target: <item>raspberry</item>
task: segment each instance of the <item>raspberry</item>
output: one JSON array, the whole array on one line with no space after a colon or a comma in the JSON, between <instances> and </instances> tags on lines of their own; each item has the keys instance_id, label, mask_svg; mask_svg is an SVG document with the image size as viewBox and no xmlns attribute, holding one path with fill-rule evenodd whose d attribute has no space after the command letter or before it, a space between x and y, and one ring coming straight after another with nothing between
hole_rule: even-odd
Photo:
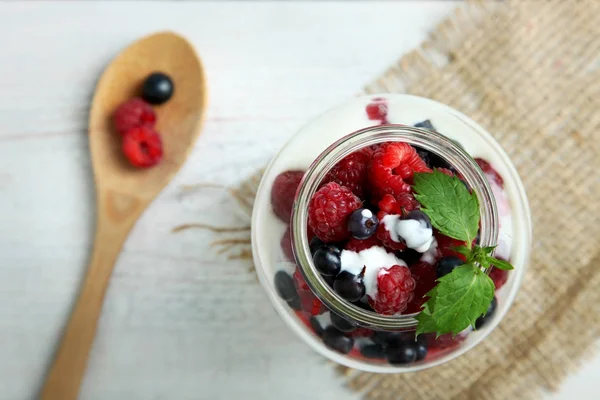
<instances>
[{"instance_id":1,"label":"raspberry","mask_svg":"<svg viewBox=\"0 0 600 400\"><path fill-rule=\"evenodd\" d=\"M414 210L420 208L420 203L416 200L412 194L408 193L402 193L395 197L389 194L384 195L378 204L379 209L389 214L405 214L406 212Z\"/></svg>"},{"instance_id":2,"label":"raspberry","mask_svg":"<svg viewBox=\"0 0 600 400\"><path fill-rule=\"evenodd\" d=\"M331 242L342 241L349 238L350 234L348 230L348 220L351 213L355 210L361 207L361 201L351 190L334 182L330 182L323 186L315 193L310 202L308 208L308 223L311 228L319 239L326 243Z\"/></svg>"},{"instance_id":3,"label":"raspberry","mask_svg":"<svg viewBox=\"0 0 600 400\"><path fill-rule=\"evenodd\" d=\"M442 234L438 231L434 231L434 235L437 241L439 254L443 257L454 256L458 257L464 261L466 260L465 256L453 250L452 247L465 246L466 242L451 238Z\"/></svg>"},{"instance_id":4,"label":"raspberry","mask_svg":"<svg viewBox=\"0 0 600 400\"><path fill-rule=\"evenodd\" d=\"M293 279L299 295L300 297L301 305L303 310L310 313L312 315L317 315L321 314L327 310L323 303L315 296L304 279L299 269L297 267L293 275Z\"/></svg>"},{"instance_id":5,"label":"raspberry","mask_svg":"<svg viewBox=\"0 0 600 400\"><path fill-rule=\"evenodd\" d=\"M436 286L436 271L434 266L424 262L419 262L410 267L411 275L415 281L414 299L409 303L405 313L409 314L412 313L416 313L421 311L421 306L427 301L428 297L424 297L428 292Z\"/></svg>"},{"instance_id":6,"label":"raspberry","mask_svg":"<svg viewBox=\"0 0 600 400\"><path fill-rule=\"evenodd\" d=\"M286 259L293 262L294 258L292 247L291 238L290 228L288 227L284 233L282 237L280 242L280 246Z\"/></svg>"},{"instance_id":7,"label":"raspberry","mask_svg":"<svg viewBox=\"0 0 600 400\"><path fill-rule=\"evenodd\" d=\"M281 173L275 178L271 191L271 203L273 211L281 220L287 223L289 222L291 215L293 203L295 199L295 194L301 180L304 175L304 171L286 171Z\"/></svg>"},{"instance_id":8,"label":"raspberry","mask_svg":"<svg viewBox=\"0 0 600 400\"><path fill-rule=\"evenodd\" d=\"M406 267L395 265L389 268L381 268L378 273L377 278L377 286L378 290L376 299L368 297L369 303L376 312L386 315L391 315L402 312L407 309L407 304L412 300L415 287L415 281L412 277L409 269Z\"/></svg>"},{"instance_id":9,"label":"raspberry","mask_svg":"<svg viewBox=\"0 0 600 400\"><path fill-rule=\"evenodd\" d=\"M383 246L380 240L374 235L366 239L361 240L354 238L350 238L346 244L344 249L358 252L376 246Z\"/></svg>"},{"instance_id":10,"label":"raspberry","mask_svg":"<svg viewBox=\"0 0 600 400\"><path fill-rule=\"evenodd\" d=\"M431 172L431 171L417 153L415 149L406 143L396 142L391 143L384 143L373 153L371 163L368 170L368 174L373 193L375 200L379 200L386 194L391 194L397 196L402 193L409 193L411 189L410 184L404 181L412 179L414 172Z\"/></svg>"},{"instance_id":11,"label":"raspberry","mask_svg":"<svg viewBox=\"0 0 600 400\"><path fill-rule=\"evenodd\" d=\"M152 127L146 126L140 126L130 130L124 135L122 143L122 151L126 157L133 166L144 168L154 166L162 159L163 153L161 137Z\"/></svg>"},{"instance_id":12,"label":"raspberry","mask_svg":"<svg viewBox=\"0 0 600 400\"><path fill-rule=\"evenodd\" d=\"M361 198L364 197L365 191L367 184L367 170L370 160L372 151L370 148L366 147L347 156L339 162L329 171L324 180L323 183L334 182L338 183L339 185L348 187L355 195Z\"/></svg>"},{"instance_id":13,"label":"raspberry","mask_svg":"<svg viewBox=\"0 0 600 400\"><path fill-rule=\"evenodd\" d=\"M452 177L454 176L454 172L449 169L445 168L437 168L438 171L443 173L448 176Z\"/></svg>"},{"instance_id":14,"label":"raspberry","mask_svg":"<svg viewBox=\"0 0 600 400\"><path fill-rule=\"evenodd\" d=\"M130 130L137 127L142 126L154 127L156 120L155 112L151 106L140 98L134 98L121 104L114 113L113 118L114 125L119 133L123 135Z\"/></svg>"},{"instance_id":15,"label":"raspberry","mask_svg":"<svg viewBox=\"0 0 600 400\"><path fill-rule=\"evenodd\" d=\"M308 285L304 279L303 276L298 267L297 267L293 275L293 279L295 283L296 287L298 291L308 291L310 290Z\"/></svg>"},{"instance_id":16,"label":"raspberry","mask_svg":"<svg viewBox=\"0 0 600 400\"><path fill-rule=\"evenodd\" d=\"M506 282L508 279L508 271L499 269L494 267L492 267L489 274L490 278L493 280L495 287L496 290L501 288Z\"/></svg>"},{"instance_id":17,"label":"raspberry","mask_svg":"<svg viewBox=\"0 0 600 400\"><path fill-rule=\"evenodd\" d=\"M403 250L406 248L406 244L403 242L397 242L393 240L390 234L387 230L383 222L383 218L388 214L384 211L380 211L377 215L380 222L376 232L376 236L381 242L385 247L394 250Z\"/></svg>"},{"instance_id":18,"label":"raspberry","mask_svg":"<svg viewBox=\"0 0 600 400\"><path fill-rule=\"evenodd\" d=\"M369 120L379 120L381 124L388 124L387 118L388 108L387 101L382 98L374 98L373 101L366 106L366 112Z\"/></svg>"},{"instance_id":19,"label":"raspberry","mask_svg":"<svg viewBox=\"0 0 600 400\"><path fill-rule=\"evenodd\" d=\"M329 310L324 306L324 305L312 292L308 291L300 294L301 302L303 310L307 311L309 313L314 316L319 315Z\"/></svg>"},{"instance_id":20,"label":"raspberry","mask_svg":"<svg viewBox=\"0 0 600 400\"><path fill-rule=\"evenodd\" d=\"M478 164L481 169L485 174L487 178L490 182L496 182L499 186L503 188L504 186L503 178L499 174L490 164L490 163L485 160L481 158L475 158L476 163Z\"/></svg>"},{"instance_id":21,"label":"raspberry","mask_svg":"<svg viewBox=\"0 0 600 400\"><path fill-rule=\"evenodd\" d=\"M467 335L459 333L458 335L454 336L450 333L439 336L436 339L435 334L427 334L428 343L428 347L442 350L443 349L449 349L457 346L465 340Z\"/></svg>"}]
</instances>

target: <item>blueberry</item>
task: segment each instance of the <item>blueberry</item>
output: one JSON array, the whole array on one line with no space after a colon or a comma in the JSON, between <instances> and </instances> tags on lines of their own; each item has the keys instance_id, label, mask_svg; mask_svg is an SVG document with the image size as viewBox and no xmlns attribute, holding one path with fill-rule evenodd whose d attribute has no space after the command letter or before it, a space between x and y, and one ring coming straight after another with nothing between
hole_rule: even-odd
<instances>
[{"instance_id":1,"label":"blueberry","mask_svg":"<svg viewBox=\"0 0 600 400\"><path fill-rule=\"evenodd\" d=\"M354 238L362 240L369 238L376 232L379 222L376 216L371 210L363 208L364 209L357 209L349 216L348 229Z\"/></svg>"},{"instance_id":2,"label":"blueberry","mask_svg":"<svg viewBox=\"0 0 600 400\"><path fill-rule=\"evenodd\" d=\"M497 301L496 297L494 297L488 308L487 313L477 319L475 323L475 329L479 329L485 325L488 321L492 319L494 314L497 307Z\"/></svg>"},{"instance_id":3,"label":"blueberry","mask_svg":"<svg viewBox=\"0 0 600 400\"><path fill-rule=\"evenodd\" d=\"M426 356L428 351L428 347L426 339L421 341L417 340L416 345L416 360L414 361L419 361L423 360Z\"/></svg>"},{"instance_id":4,"label":"blueberry","mask_svg":"<svg viewBox=\"0 0 600 400\"><path fill-rule=\"evenodd\" d=\"M343 354L349 353L352 349L354 345L354 339L346 336L335 327L331 326L326 328L321 337L323 341L326 346Z\"/></svg>"},{"instance_id":5,"label":"blueberry","mask_svg":"<svg viewBox=\"0 0 600 400\"><path fill-rule=\"evenodd\" d=\"M375 343L384 346L393 346L400 343L414 341L414 334L407 332L394 332L380 331L376 331L371 338Z\"/></svg>"},{"instance_id":6,"label":"blueberry","mask_svg":"<svg viewBox=\"0 0 600 400\"><path fill-rule=\"evenodd\" d=\"M407 248L397 254L398 258L399 258L404 261L408 265L412 265L418 262L422 256L423 254L413 249Z\"/></svg>"},{"instance_id":7,"label":"blueberry","mask_svg":"<svg viewBox=\"0 0 600 400\"><path fill-rule=\"evenodd\" d=\"M298 293L297 293L293 279L287 272L281 270L276 273L274 279L275 288L279 296L285 301L291 301L298 297Z\"/></svg>"},{"instance_id":8,"label":"blueberry","mask_svg":"<svg viewBox=\"0 0 600 400\"><path fill-rule=\"evenodd\" d=\"M300 297L298 296L291 300L288 300L287 303L289 307L296 311L298 311L302 310L302 305Z\"/></svg>"},{"instance_id":9,"label":"blueberry","mask_svg":"<svg viewBox=\"0 0 600 400\"><path fill-rule=\"evenodd\" d=\"M364 357L376 359L381 359L385 358L385 354L383 346L376 344L369 344L360 348L360 352Z\"/></svg>"},{"instance_id":10,"label":"blueberry","mask_svg":"<svg viewBox=\"0 0 600 400\"><path fill-rule=\"evenodd\" d=\"M173 82L169 76L160 72L154 72L146 78L143 84L142 95L143 99L149 103L158 105L166 102L172 97L174 90L174 86Z\"/></svg>"},{"instance_id":11,"label":"blueberry","mask_svg":"<svg viewBox=\"0 0 600 400\"><path fill-rule=\"evenodd\" d=\"M320 337L323 334L324 330L319 321L316 317L312 316L311 317L309 320L311 326L316 335Z\"/></svg>"},{"instance_id":12,"label":"blueberry","mask_svg":"<svg viewBox=\"0 0 600 400\"><path fill-rule=\"evenodd\" d=\"M464 261L459 258L455 256L447 256L440 259L436 266L436 277L440 278L450 273L457 267L464 264Z\"/></svg>"},{"instance_id":13,"label":"blueberry","mask_svg":"<svg viewBox=\"0 0 600 400\"><path fill-rule=\"evenodd\" d=\"M335 280L335 276L324 276L322 275L327 284L332 288Z\"/></svg>"},{"instance_id":14,"label":"blueberry","mask_svg":"<svg viewBox=\"0 0 600 400\"><path fill-rule=\"evenodd\" d=\"M355 330L356 330L356 325L345 319L333 312L331 312L330 315L331 321L333 326L342 332L351 332Z\"/></svg>"},{"instance_id":15,"label":"blueberry","mask_svg":"<svg viewBox=\"0 0 600 400\"><path fill-rule=\"evenodd\" d=\"M417 342L405 341L403 342L396 343L393 345L387 346L385 349L385 354L387 361L391 364L396 365L409 364L417 360Z\"/></svg>"},{"instance_id":16,"label":"blueberry","mask_svg":"<svg viewBox=\"0 0 600 400\"><path fill-rule=\"evenodd\" d=\"M355 275L347 271L342 271L336 278L333 288L341 297L351 302L356 302L364 296L366 290L363 277L364 277L365 267L359 275Z\"/></svg>"},{"instance_id":17,"label":"blueberry","mask_svg":"<svg viewBox=\"0 0 600 400\"><path fill-rule=\"evenodd\" d=\"M423 212L424 211L417 210L413 210L408 213L403 219L407 220L411 219L416 220L423 223L427 229L431 229L432 228L431 221L428 215Z\"/></svg>"},{"instance_id":18,"label":"blueberry","mask_svg":"<svg viewBox=\"0 0 600 400\"><path fill-rule=\"evenodd\" d=\"M314 255L314 254L317 250L325 245L323 241L322 241L316 236L311 239L309 247L310 247L311 254Z\"/></svg>"},{"instance_id":19,"label":"blueberry","mask_svg":"<svg viewBox=\"0 0 600 400\"><path fill-rule=\"evenodd\" d=\"M440 156L434 153L419 147L413 146L417 151L417 152L420 157L426 164L430 168L445 168L450 170L456 172L455 168L450 165L447 161Z\"/></svg>"},{"instance_id":20,"label":"blueberry","mask_svg":"<svg viewBox=\"0 0 600 400\"><path fill-rule=\"evenodd\" d=\"M436 130L429 119L428 119L421 122L415 124L414 127L421 128L423 128L435 131Z\"/></svg>"},{"instance_id":21,"label":"blueberry","mask_svg":"<svg viewBox=\"0 0 600 400\"><path fill-rule=\"evenodd\" d=\"M313 256L313 260L317 269L322 275L329 276L336 276L340 272L341 266L341 251L336 247L332 245L326 245L316 250Z\"/></svg>"},{"instance_id":22,"label":"blueberry","mask_svg":"<svg viewBox=\"0 0 600 400\"><path fill-rule=\"evenodd\" d=\"M358 301L353 304L360 308L361 308L364 310L374 312L373 308L366 302Z\"/></svg>"}]
</instances>

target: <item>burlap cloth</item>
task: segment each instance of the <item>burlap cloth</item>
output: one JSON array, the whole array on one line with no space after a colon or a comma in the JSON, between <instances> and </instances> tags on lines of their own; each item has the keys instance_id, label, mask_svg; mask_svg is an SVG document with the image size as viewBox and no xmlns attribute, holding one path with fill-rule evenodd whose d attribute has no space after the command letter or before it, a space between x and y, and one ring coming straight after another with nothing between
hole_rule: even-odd
<instances>
[{"instance_id":1,"label":"burlap cloth","mask_svg":"<svg viewBox=\"0 0 600 400\"><path fill-rule=\"evenodd\" d=\"M432 98L464 112L491 132L509 154L525 184L533 214L534 240L531 264L517 299L503 322L482 344L458 359L435 368L415 373L392 375L365 373L338 366L350 388L362 392L366 399L538 399L543 389L556 390L566 375L573 371L594 346L600 329L600 1L530 1L467 2L437 28L420 48L406 55L366 88L367 92L402 92ZM245 210L250 211L259 175L231 191ZM236 241L241 246L233 257L250 258L249 239L238 234Z\"/></svg>"}]
</instances>

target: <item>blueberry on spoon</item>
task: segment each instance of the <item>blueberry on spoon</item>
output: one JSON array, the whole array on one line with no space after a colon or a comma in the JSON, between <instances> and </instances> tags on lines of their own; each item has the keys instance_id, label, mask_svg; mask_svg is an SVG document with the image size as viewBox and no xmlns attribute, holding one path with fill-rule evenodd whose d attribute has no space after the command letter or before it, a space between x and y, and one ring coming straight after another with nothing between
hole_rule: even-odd
<instances>
[{"instance_id":1,"label":"blueberry on spoon","mask_svg":"<svg viewBox=\"0 0 600 400\"><path fill-rule=\"evenodd\" d=\"M149 103L157 105L162 104L169 100L172 96L174 92L174 86L173 82L169 76L160 72L154 72L147 77L143 83L142 94L143 99Z\"/></svg>"}]
</instances>

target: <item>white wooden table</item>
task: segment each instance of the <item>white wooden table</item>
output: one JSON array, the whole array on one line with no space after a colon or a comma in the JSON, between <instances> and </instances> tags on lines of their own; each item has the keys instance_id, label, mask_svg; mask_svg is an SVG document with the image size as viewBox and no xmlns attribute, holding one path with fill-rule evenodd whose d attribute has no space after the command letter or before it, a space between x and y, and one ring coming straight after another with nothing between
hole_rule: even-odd
<instances>
[{"instance_id":1,"label":"white wooden table","mask_svg":"<svg viewBox=\"0 0 600 400\"><path fill-rule=\"evenodd\" d=\"M418 45L432 27L454 7L454 2L401 1L376 3L358 2L183 3L139 2L0 3L0 400L34 399L75 296L90 253L94 223L94 191L86 137L87 111L96 79L109 60L133 39L156 30L173 29L190 38L203 58L208 74L210 105L204 130L187 164L146 213L132 233L115 268L81 394L82 400L193 399L350 399L358 397L342 387L331 366L301 342L279 321L258 284L242 262L225 262L209 250L210 233L195 229L175 235L169 232L176 225L189 222L240 224L240 215L231 212L232 204L222 190L211 189L182 193L181 185L206 182L230 185L255 172L309 118L352 95L406 51ZM594 382L600 380L600 359L596 359L567 381L561 393L548 399L592 399Z\"/></svg>"}]
</instances>

